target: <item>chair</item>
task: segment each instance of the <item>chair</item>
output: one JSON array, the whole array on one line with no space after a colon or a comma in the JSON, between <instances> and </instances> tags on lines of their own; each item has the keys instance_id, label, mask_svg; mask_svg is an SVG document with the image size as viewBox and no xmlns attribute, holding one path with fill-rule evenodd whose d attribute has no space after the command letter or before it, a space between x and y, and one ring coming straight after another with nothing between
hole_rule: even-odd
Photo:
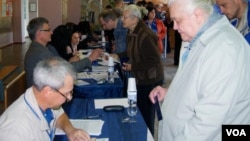
<instances>
[{"instance_id":1,"label":"chair","mask_svg":"<svg viewBox=\"0 0 250 141\"><path fill-rule=\"evenodd\" d=\"M4 93L4 109L5 109L15 101L19 96L25 92L27 83L26 82L25 71L22 71L21 73L6 85L5 84Z\"/></svg>"}]
</instances>

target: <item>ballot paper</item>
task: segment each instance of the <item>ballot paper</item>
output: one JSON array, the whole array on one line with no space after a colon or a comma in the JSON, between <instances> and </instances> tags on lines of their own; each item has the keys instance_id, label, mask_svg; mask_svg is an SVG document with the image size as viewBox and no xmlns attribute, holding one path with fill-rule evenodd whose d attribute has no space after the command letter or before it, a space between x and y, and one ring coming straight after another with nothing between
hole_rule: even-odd
<instances>
[{"instance_id":1,"label":"ballot paper","mask_svg":"<svg viewBox=\"0 0 250 141\"><path fill-rule=\"evenodd\" d=\"M80 86L85 85L89 85L89 83L83 80L76 80L74 83L75 85Z\"/></svg>"},{"instance_id":2,"label":"ballot paper","mask_svg":"<svg viewBox=\"0 0 250 141\"><path fill-rule=\"evenodd\" d=\"M87 79L85 78L89 79L87 78L92 78L91 73L92 72L79 72L81 73L77 73L77 79Z\"/></svg>"},{"instance_id":3,"label":"ballot paper","mask_svg":"<svg viewBox=\"0 0 250 141\"><path fill-rule=\"evenodd\" d=\"M109 141L109 138L91 138L91 141Z\"/></svg>"},{"instance_id":4,"label":"ballot paper","mask_svg":"<svg viewBox=\"0 0 250 141\"><path fill-rule=\"evenodd\" d=\"M85 130L88 134L96 136L99 136L101 133L102 127L104 123L104 121L102 120L93 120L77 119L70 119L70 121L74 127L80 129ZM63 135L66 133L62 130L57 128L55 134L58 135Z\"/></svg>"},{"instance_id":5,"label":"ballot paper","mask_svg":"<svg viewBox=\"0 0 250 141\"><path fill-rule=\"evenodd\" d=\"M104 72L102 71L107 72L108 68L108 66L92 66L92 71L95 72Z\"/></svg>"},{"instance_id":6,"label":"ballot paper","mask_svg":"<svg viewBox=\"0 0 250 141\"><path fill-rule=\"evenodd\" d=\"M95 99L94 101L95 105L95 109L101 109L105 106L116 105L120 105L126 107L128 107L128 99L126 98L113 98L111 99Z\"/></svg>"},{"instance_id":7,"label":"ballot paper","mask_svg":"<svg viewBox=\"0 0 250 141\"><path fill-rule=\"evenodd\" d=\"M101 81L99 80L106 79L108 77L108 73L106 72L92 72L91 74L93 79L97 80L95 81Z\"/></svg>"},{"instance_id":8,"label":"ballot paper","mask_svg":"<svg viewBox=\"0 0 250 141\"><path fill-rule=\"evenodd\" d=\"M82 73L77 73L77 79L93 79L97 81L99 81L103 79L107 78L108 74L107 72L80 72Z\"/></svg>"},{"instance_id":9,"label":"ballot paper","mask_svg":"<svg viewBox=\"0 0 250 141\"><path fill-rule=\"evenodd\" d=\"M80 59L83 59L89 57L90 53L91 55L92 50L79 50L79 54L78 55Z\"/></svg>"}]
</instances>

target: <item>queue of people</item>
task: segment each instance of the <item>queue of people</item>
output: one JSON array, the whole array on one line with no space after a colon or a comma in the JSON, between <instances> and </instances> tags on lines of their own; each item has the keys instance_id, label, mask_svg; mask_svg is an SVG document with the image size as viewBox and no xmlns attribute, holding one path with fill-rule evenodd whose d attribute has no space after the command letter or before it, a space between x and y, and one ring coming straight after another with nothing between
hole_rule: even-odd
<instances>
[{"instance_id":1,"label":"queue of people","mask_svg":"<svg viewBox=\"0 0 250 141\"><path fill-rule=\"evenodd\" d=\"M147 17L146 21L141 10L136 4L119 5L119 14L110 8L106 11L101 12L99 16L99 22L104 30L114 30L114 45L111 56L119 58L127 57L128 61L122 64L123 71L131 74L136 80L138 107L150 131L154 136L155 106L155 97L162 103L161 108L163 119L159 122L158 141L220 141L222 137L222 124L250 124L250 85L250 66L247 61L250 57L250 50L248 41L249 29L248 20L249 2L245 0L216 0L216 5L210 0L168 0L168 6L174 30L178 31L182 41L178 64L178 69L173 80L168 88L163 88L162 85L164 80L163 65L161 58L162 49L161 45L162 37L160 29L166 34L166 29L161 21L161 27L158 27L159 21L154 18L159 14L151 5L147 7ZM47 18L39 17L31 20L26 28L32 41L25 57L25 69L29 88L17 101L8 108L0 118L0 140L27 140L31 138L35 140L53 140L55 127L60 128L64 130L70 140L90 140L89 134L82 130L76 129L71 125L67 116L61 107L64 102L72 99L72 92L75 74L90 66L92 62L102 55L103 50L99 49L94 50L88 58L82 59L77 58L77 47L83 34L76 32L68 32L69 28L65 25L60 25L52 33ZM57 34L65 35L66 44L63 37L58 40ZM17 130L24 127L29 130ZM60 34L64 30L68 34ZM41 125L46 129L41 131ZM33 131L35 134L30 135Z\"/></svg>"}]
</instances>

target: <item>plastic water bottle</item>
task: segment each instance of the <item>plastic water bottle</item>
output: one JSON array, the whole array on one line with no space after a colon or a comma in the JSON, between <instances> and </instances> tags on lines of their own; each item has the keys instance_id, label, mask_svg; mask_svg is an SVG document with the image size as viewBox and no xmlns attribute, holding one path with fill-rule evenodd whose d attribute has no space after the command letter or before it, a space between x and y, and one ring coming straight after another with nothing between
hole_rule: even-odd
<instances>
[{"instance_id":1,"label":"plastic water bottle","mask_svg":"<svg viewBox=\"0 0 250 141\"><path fill-rule=\"evenodd\" d=\"M114 61L113 57L109 56L108 63L108 83L114 83Z\"/></svg>"},{"instance_id":2,"label":"plastic water bottle","mask_svg":"<svg viewBox=\"0 0 250 141\"><path fill-rule=\"evenodd\" d=\"M106 42L104 32L104 30L102 30L101 33L101 40L102 48L104 49L104 53L106 50Z\"/></svg>"}]
</instances>

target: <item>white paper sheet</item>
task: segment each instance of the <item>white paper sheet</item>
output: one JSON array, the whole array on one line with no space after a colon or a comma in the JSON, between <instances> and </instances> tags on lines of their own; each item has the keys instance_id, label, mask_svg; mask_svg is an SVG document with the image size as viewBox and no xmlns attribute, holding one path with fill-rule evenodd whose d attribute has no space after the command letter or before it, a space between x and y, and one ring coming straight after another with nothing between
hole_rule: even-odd
<instances>
[{"instance_id":1,"label":"white paper sheet","mask_svg":"<svg viewBox=\"0 0 250 141\"><path fill-rule=\"evenodd\" d=\"M95 79L97 81L101 81L99 80L107 78L108 75L107 72L80 72L82 73L77 73L77 79L90 79L88 78Z\"/></svg>"},{"instance_id":2,"label":"white paper sheet","mask_svg":"<svg viewBox=\"0 0 250 141\"><path fill-rule=\"evenodd\" d=\"M92 66L92 71L95 72L107 72L108 68L108 66Z\"/></svg>"},{"instance_id":3,"label":"white paper sheet","mask_svg":"<svg viewBox=\"0 0 250 141\"><path fill-rule=\"evenodd\" d=\"M109 138L91 138L91 141L109 141Z\"/></svg>"},{"instance_id":4,"label":"white paper sheet","mask_svg":"<svg viewBox=\"0 0 250 141\"><path fill-rule=\"evenodd\" d=\"M73 83L78 86L85 85L89 85L89 83L83 80L77 80Z\"/></svg>"},{"instance_id":5,"label":"white paper sheet","mask_svg":"<svg viewBox=\"0 0 250 141\"><path fill-rule=\"evenodd\" d=\"M81 73L77 73L77 77L78 79L82 79L91 78L91 73L90 72L86 73L88 72L79 72Z\"/></svg>"},{"instance_id":6,"label":"white paper sheet","mask_svg":"<svg viewBox=\"0 0 250 141\"><path fill-rule=\"evenodd\" d=\"M99 80L106 79L108 77L108 73L106 72L92 72L91 74L93 79L97 80L95 81L101 81Z\"/></svg>"},{"instance_id":7,"label":"white paper sheet","mask_svg":"<svg viewBox=\"0 0 250 141\"><path fill-rule=\"evenodd\" d=\"M79 54L77 55L81 58L79 59L85 59L83 58L89 57L90 53L91 55L92 50L79 50Z\"/></svg>"},{"instance_id":8,"label":"white paper sheet","mask_svg":"<svg viewBox=\"0 0 250 141\"><path fill-rule=\"evenodd\" d=\"M125 107L128 107L128 102L127 98L115 98L113 99L96 99L94 100L95 104L95 109L101 109L105 106L114 105L121 105Z\"/></svg>"},{"instance_id":9,"label":"white paper sheet","mask_svg":"<svg viewBox=\"0 0 250 141\"><path fill-rule=\"evenodd\" d=\"M105 60L105 58L101 58L102 61L99 61L98 63L99 65L108 66L108 60ZM115 57L114 59L114 63L120 63L120 61L118 61Z\"/></svg>"},{"instance_id":10,"label":"white paper sheet","mask_svg":"<svg viewBox=\"0 0 250 141\"><path fill-rule=\"evenodd\" d=\"M91 120L75 119L70 119L70 121L75 128L82 129L84 130L91 135L93 135L97 136L101 134L102 127L104 123L104 121L102 120ZM64 131L60 129L56 129L56 133L54 134L59 135L64 135L65 133Z\"/></svg>"}]
</instances>

